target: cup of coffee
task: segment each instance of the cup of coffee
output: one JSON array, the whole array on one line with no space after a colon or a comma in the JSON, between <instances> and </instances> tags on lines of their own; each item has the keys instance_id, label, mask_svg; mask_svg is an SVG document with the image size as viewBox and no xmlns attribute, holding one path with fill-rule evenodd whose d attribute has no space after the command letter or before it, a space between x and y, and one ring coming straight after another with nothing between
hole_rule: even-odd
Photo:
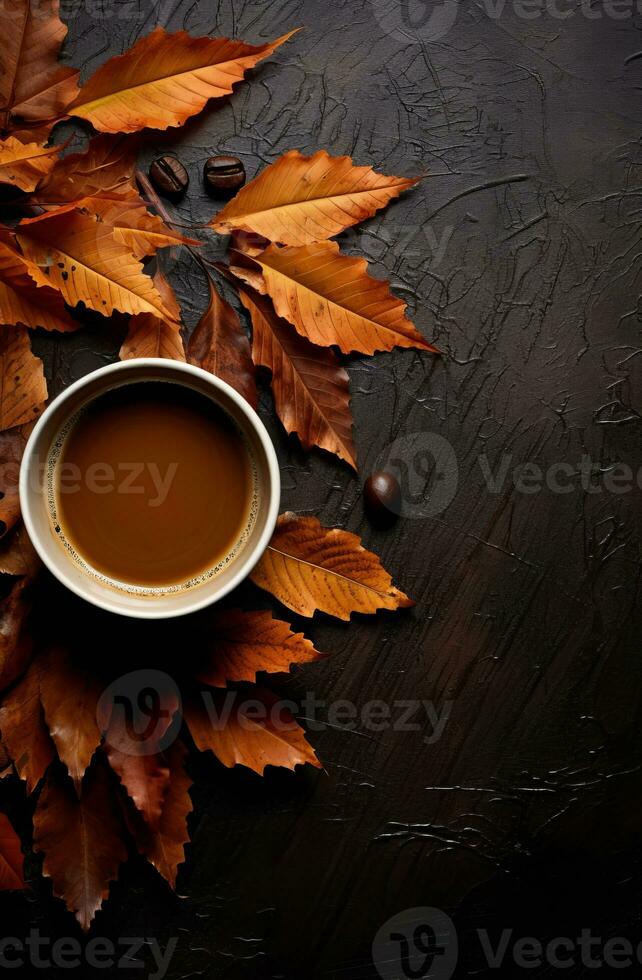
<instances>
[{"instance_id":1,"label":"cup of coffee","mask_svg":"<svg viewBox=\"0 0 642 980\"><path fill-rule=\"evenodd\" d=\"M163 359L136 359L107 366L74 383L51 404L38 421L28 441L20 472L20 501L26 529L42 561L61 582L84 599L114 613L143 618L165 618L191 613L223 597L248 575L265 550L273 532L279 510L280 478L274 447L258 415L231 386L197 367Z\"/></svg>"}]
</instances>

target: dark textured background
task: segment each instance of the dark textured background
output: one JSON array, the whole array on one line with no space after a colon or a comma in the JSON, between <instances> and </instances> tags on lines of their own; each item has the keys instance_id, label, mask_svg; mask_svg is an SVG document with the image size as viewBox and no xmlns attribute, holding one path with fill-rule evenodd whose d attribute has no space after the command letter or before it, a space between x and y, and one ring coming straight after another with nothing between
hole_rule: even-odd
<instances>
[{"instance_id":1,"label":"dark textured background","mask_svg":"<svg viewBox=\"0 0 642 980\"><path fill-rule=\"evenodd\" d=\"M600 935L641 939L642 667L639 639L640 493L587 492L576 474L567 494L518 492L509 478L499 495L485 487L480 455L495 469L507 453L511 464L578 464L584 452L605 470L619 462L640 468L642 206L642 15L615 20L598 5L568 5L569 17L520 18L509 2L499 17L481 3L462 4L448 34L435 40L420 22L427 4L386 0L79 1L62 5L70 31L63 57L87 74L158 24L199 34L232 34L256 43L304 25L305 29L219 107L209 109L177 133L148 135L144 156L175 147L191 170L190 195L174 212L185 223L202 222L216 210L200 186L201 164L214 151L238 153L252 176L287 149L326 149L404 176L426 172L430 178L389 210L343 238L346 250L364 253L406 300L419 328L446 353L440 360L408 351L350 362L360 472L366 474L389 444L411 432L429 450L437 434L453 446L458 489L446 509L427 517L420 503L392 532L375 532L363 518L360 480L321 451L305 456L278 426L267 390L261 404L282 464L284 506L360 533L418 605L411 613L340 624L315 619L308 633L331 658L296 674L282 689L290 696L367 701L421 698L453 708L442 738L429 745L421 732L323 730L310 735L327 772L272 773L264 780L196 759L191 845L176 899L142 862L129 865L94 927L93 935L179 937L170 977L375 979L371 941L387 918L412 906L444 907L456 919L460 944L459 976L488 976L472 931L480 927L544 939L589 928ZM56 343L38 340L54 390L115 357L122 333L101 323ZM76 935L73 923L41 884L33 897L3 898L3 935ZM196 265L169 253L164 260L192 326L206 304L206 286ZM426 456L405 448L411 483L429 501L439 485L418 473ZM580 966L565 975L596 974Z\"/></svg>"}]
</instances>

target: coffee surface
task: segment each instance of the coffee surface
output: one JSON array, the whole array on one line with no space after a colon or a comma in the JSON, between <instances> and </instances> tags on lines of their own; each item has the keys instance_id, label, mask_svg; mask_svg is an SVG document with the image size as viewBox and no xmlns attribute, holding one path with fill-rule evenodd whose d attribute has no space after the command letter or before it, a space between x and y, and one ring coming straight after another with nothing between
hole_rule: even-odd
<instances>
[{"instance_id":1,"label":"coffee surface","mask_svg":"<svg viewBox=\"0 0 642 980\"><path fill-rule=\"evenodd\" d=\"M99 397L80 414L66 438L56 468L57 521L60 532L88 565L104 576L133 586L158 587L182 584L208 571L232 553L248 523L253 489L252 470L247 446L232 420L206 396L177 384L150 381L127 384Z\"/></svg>"}]
</instances>

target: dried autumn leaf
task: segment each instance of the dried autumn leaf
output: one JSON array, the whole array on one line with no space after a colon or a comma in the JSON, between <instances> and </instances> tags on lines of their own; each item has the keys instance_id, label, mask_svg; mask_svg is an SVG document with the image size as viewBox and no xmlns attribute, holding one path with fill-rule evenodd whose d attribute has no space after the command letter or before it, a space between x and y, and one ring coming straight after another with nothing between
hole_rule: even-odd
<instances>
[{"instance_id":1,"label":"dried autumn leaf","mask_svg":"<svg viewBox=\"0 0 642 980\"><path fill-rule=\"evenodd\" d=\"M56 646L40 656L40 688L46 723L57 749L60 759L66 766L79 794L82 780L101 741L101 733L97 720L97 710L102 688L97 678L90 670L83 667L65 650Z\"/></svg>"},{"instance_id":2,"label":"dried autumn leaf","mask_svg":"<svg viewBox=\"0 0 642 980\"><path fill-rule=\"evenodd\" d=\"M77 330L79 325L67 313L61 295L48 285L36 285L35 279L40 277L40 270L18 252L10 235L0 228L0 324L17 325L33 328L41 327L47 330L70 331Z\"/></svg>"},{"instance_id":3,"label":"dried autumn leaf","mask_svg":"<svg viewBox=\"0 0 642 980\"><path fill-rule=\"evenodd\" d=\"M33 641L28 625L28 620L32 607L31 581L25 577L17 580L12 586L10 591L0 604L0 691L5 690L21 676L30 660L33 649Z\"/></svg>"},{"instance_id":4,"label":"dried autumn leaf","mask_svg":"<svg viewBox=\"0 0 642 980\"><path fill-rule=\"evenodd\" d=\"M210 295L210 303L191 336L187 348L187 361L210 372L233 387L256 409L258 402L258 395L255 378L255 370L250 353L249 342L236 311L220 294L213 282L209 279Z\"/></svg>"},{"instance_id":5,"label":"dried autumn leaf","mask_svg":"<svg viewBox=\"0 0 642 980\"><path fill-rule=\"evenodd\" d=\"M136 138L118 137L100 135L90 141L85 151L69 154L57 161L54 168L42 184L34 200L45 205L60 204L77 201L83 198L114 193L124 193L129 189L135 190L133 176L135 171L138 146Z\"/></svg>"},{"instance_id":6,"label":"dried autumn leaf","mask_svg":"<svg viewBox=\"0 0 642 980\"><path fill-rule=\"evenodd\" d=\"M55 165L56 155L61 151L59 146L47 147L41 146L37 143L23 143L11 136L0 142L0 184L12 185L20 190L29 192L34 190Z\"/></svg>"},{"instance_id":7,"label":"dried autumn leaf","mask_svg":"<svg viewBox=\"0 0 642 980\"><path fill-rule=\"evenodd\" d=\"M0 502L0 538L15 526L20 517L19 484L20 465L27 439L26 427L19 426L0 433L0 491L2 495Z\"/></svg>"},{"instance_id":8,"label":"dried autumn leaf","mask_svg":"<svg viewBox=\"0 0 642 980\"><path fill-rule=\"evenodd\" d=\"M406 304L391 294L388 283L369 277L366 259L343 256L336 242L323 242L298 248L271 246L254 260L261 268L265 281L265 289L272 299L277 313L293 324L301 334L313 343L325 346L337 346L345 353L356 351L366 354L391 350L396 346L417 348L435 352L436 348L427 342L405 316Z\"/></svg>"},{"instance_id":9,"label":"dried autumn leaf","mask_svg":"<svg viewBox=\"0 0 642 980\"><path fill-rule=\"evenodd\" d=\"M200 247L202 242L182 235L166 225L160 217L148 212L144 202L135 191L130 191L125 194L114 194L85 198L76 203L79 208L83 208L95 215L102 221L113 227L115 240L128 248L137 259L154 254L161 248L185 245Z\"/></svg>"},{"instance_id":10,"label":"dried autumn leaf","mask_svg":"<svg viewBox=\"0 0 642 980\"><path fill-rule=\"evenodd\" d=\"M149 314L141 314L131 318L128 333L120 349L119 356L121 360L147 357L164 358L185 361L185 354L180 325L180 310L173 289L159 268L154 277L154 285L163 302L164 307L170 311L171 319L162 318Z\"/></svg>"},{"instance_id":11,"label":"dried autumn leaf","mask_svg":"<svg viewBox=\"0 0 642 980\"><path fill-rule=\"evenodd\" d=\"M64 114L69 103L73 101L78 91L77 70L60 66L57 59L68 28L59 19L59 0L40 0L36 3L29 0L13 0L2 5L0 12L0 32L2 39L0 50L0 128L16 128L22 124L27 129L33 127L38 130L40 123L51 123Z\"/></svg>"},{"instance_id":12,"label":"dried autumn leaf","mask_svg":"<svg viewBox=\"0 0 642 980\"><path fill-rule=\"evenodd\" d=\"M276 411L288 433L296 433L305 449L317 446L335 454L356 469L356 456L352 436L353 421L350 409L349 377L332 351L317 347L299 335L289 323L277 315L270 302L254 292L241 289L239 293L242 302L251 315L253 326L252 354L255 364L263 366L271 372Z\"/></svg>"},{"instance_id":13,"label":"dried autumn leaf","mask_svg":"<svg viewBox=\"0 0 642 980\"><path fill-rule=\"evenodd\" d=\"M113 228L77 211L64 212L21 222L17 229L18 240L26 256L39 269L35 277L39 285L51 285L60 291L67 302L74 307L79 301L107 317L115 310L134 314L149 313L171 319L171 313L165 307L151 279L144 274L142 264L134 258L128 248L116 240Z\"/></svg>"},{"instance_id":14,"label":"dried autumn leaf","mask_svg":"<svg viewBox=\"0 0 642 980\"><path fill-rule=\"evenodd\" d=\"M21 843L8 818L4 813L0 813L0 890L23 890L26 886L23 875L23 864L24 860L21 847Z\"/></svg>"},{"instance_id":15,"label":"dried autumn leaf","mask_svg":"<svg viewBox=\"0 0 642 980\"><path fill-rule=\"evenodd\" d=\"M215 613L208 627L206 642L208 648L203 663L196 676L197 680L214 687L225 687L228 682L255 681L258 672L275 673L288 672L293 664L307 663L317 660L321 656L310 641L301 633L293 633L289 624L272 618L272 613L265 611L244 611L237 609L226 609Z\"/></svg>"},{"instance_id":16,"label":"dried autumn leaf","mask_svg":"<svg viewBox=\"0 0 642 980\"><path fill-rule=\"evenodd\" d=\"M171 774L163 803L162 812L157 827L153 829L143 822L138 813L131 814L128 823L138 848L143 853L171 887L175 889L178 866L185 860L184 848L189 839L187 827L187 818L193 807L189 791L192 781L185 770L186 748L181 742L176 742L165 752L165 758Z\"/></svg>"},{"instance_id":17,"label":"dried autumn leaf","mask_svg":"<svg viewBox=\"0 0 642 980\"><path fill-rule=\"evenodd\" d=\"M34 577L41 567L41 563L23 524L19 522L10 533L0 539L0 574Z\"/></svg>"},{"instance_id":18,"label":"dried autumn leaf","mask_svg":"<svg viewBox=\"0 0 642 980\"><path fill-rule=\"evenodd\" d=\"M159 26L152 33L140 40L123 55L112 58L99 68L81 89L69 112L73 116L87 119L98 130L104 132L134 132L147 127L159 129L182 125L189 117L201 111L209 99L231 94L234 84L242 80L246 72L267 57L292 36L292 32L269 44L254 46L235 40L190 37L186 32L168 33Z\"/></svg>"},{"instance_id":19,"label":"dried autumn leaf","mask_svg":"<svg viewBox=\"0 0 642 980\"><path fill-rule=\"evenodd\" d=\"M43 411L47 396L47 388L42 361L32 353L28 332L24 327L6 327L0 327L0 430L12 428L33 420Z\"/></svg>"},{"instance_id":20,"label":"dried autumn leaf","mask_svg":"<svg viewBox=\"0 0 642 980\"><path fill-rule=\"evenodd\" d=\"M363 548L358 536L344 530L324 528L315 517L299 517L291 512L279 516L276 529L269 546L250 576L256 584L270 592L286 606L303 616L311 616L318 610L347 621L354 612L370 614L380 609L394 609L411 607L415 603L393 585L391 576L386 572L377 556Z\"/></svg>"},{"instance_id":21,"label":"dried autumn leaf","mask_svg":"<svg viewBox=\"0 0 642 980\"><path fill-rule=\"evenodd\" d=\"M161 755L145 753L133 754L129 751L122 751L117 748L118 734L111 728L105 750L111 767L119 778L132 801L152 830L157 830L161 819L164 801L170 779L170 769L164 763Z\"/></svg>"},{"instance_id":22,"label":"dried autumn leaf","mask_svg":"<svg viewBox=\"0 0 642 980\"><path fill-rule=\"evenodd\" d=\"M290 150L238 193L209 223L219 234L227 234L237 230L256 233L273 242L296 246L310 244L330 238L371 216L421 179L392 177L377 173L369 166L356 167L348 156L333 157L323 149L308 158L296 150Z\"/></svg>"},{"instance_id":23,"label":"dried autumn leaf","mask_svg":"<svg viewBox=\"0 0 642 980\"><path fill-rule=\"evenodd\" d=\"M43 873L52 879L54 894L65 902L69 910L74 913L83 930L88 930L95 915L108 894L110 882L116 879L120 865L127 859L127 851L123 839L123 829L112 778L107 766L97 762L92 765L83 784L81 797L77 797L70 780L65 776L51 770L38 800L34 816L34 849L45 854Z\"/></svg>"},{"instance_id":24,"label":"dried autumn leaf","mask_svg":"<svg viewBox=\"0 0 642 980\"><path fill-rule=\"evenodd\" d=\"M271 692L253 687L245 691L202 691L200 700L196 698L185 704L185 718L197 748L201 751L212 751L223 765L230 768L236 765L243 765L262 775L268 765L291 769L306 763L319 767L319 762L303 731L287 708Z\"/></svg>"},{"instance_id":25,"label":"dried autumn leaf","mask_svg":"<svg viewBox=\"0 0 642 980\"><path fill-rule=\"evenodd\" d=\"M36 788L56 756L54 745L46 725L40 697L39 668L37 662L33 662L17 685L8 692L0 709L0 729L2 739L21 779L25 781L28 793L32 793Z\"/></svg>"}]
</instances>

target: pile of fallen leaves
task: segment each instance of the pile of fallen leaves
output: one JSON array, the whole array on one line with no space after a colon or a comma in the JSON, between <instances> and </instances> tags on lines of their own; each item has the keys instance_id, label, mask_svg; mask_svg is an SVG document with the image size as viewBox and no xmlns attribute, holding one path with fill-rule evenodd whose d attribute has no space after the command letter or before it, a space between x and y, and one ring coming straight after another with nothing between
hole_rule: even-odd
<instances>
[{"instance_id":1,"label":"pile of fallen leaves","mask_svg":"<svg viewBox=\"0 0 642 980\"><path fill-rule=\"evenodd\" d=\"M259 46L226 39L195 38L158 29L103 66L79 88L77 71L56 62L66 29L58 17L58 0L18 0L0 11L0 185L4 222L0 228L0 458L2 470L0 570L6 578L0 623L0 731L7 764L36 795L33 847L44 854L44 873L52 878L54 890L87 929L132 846L145 855L173 887L184 855L190 799L185 760L189 746L214 753L225 766L244 765L262 774L267 766L319 765L296 720L275 727L271 719L276 697L260 685L265 674L280 674L320 656L309 641L270 613L226 608L210 614L209 626L193 631L191 651L172 690L156 691L153 751L132 748L130 731L145 729L145 717L126 717L104 700L110 681L84 653L32 637L31 623L39 565L20 522L16 474L30 426L47 404L43 365L31 350L29 330L69 331L81 328L83 309L110 317L115 310L131 317L120 357L158 356L191 361L231 383L252 405L257 406L256 366L269 369L276 410L287 432L296 434L304 448L321 447L356 468L348 377L337 353L390 351L396 346L433 350L406 317L404 303L391 294L388 284L369 275L366 260L345 256L332 238L378 211L417 181L384 175L322 150L307 158L294 149L269 166L209 221L210 228L230 238L229 263L210 263L200 240L180 233L136 165L137 137L122 135L180 125L214 99L227 96L246 73L293 35ZM298 615L312 617L317 610L340 619L413 604L353 533L323 528L315 518L285 514L251 579ZM179 304L160 267L147 264L160 248L187 247L208 277L212 299L186 346ZM81 153L46 144L57 121L83 119L99 132ZM20 844L0 814L0 885L15 887L22 882ZM233 286L251 321L251 343L237 312L215 284L218 276ZM239 695L216 727L204 705L216 705L232 691ZM248 699L265 705L266 712L249 724L242 710Z\"/></svg>"}]
</instances>

